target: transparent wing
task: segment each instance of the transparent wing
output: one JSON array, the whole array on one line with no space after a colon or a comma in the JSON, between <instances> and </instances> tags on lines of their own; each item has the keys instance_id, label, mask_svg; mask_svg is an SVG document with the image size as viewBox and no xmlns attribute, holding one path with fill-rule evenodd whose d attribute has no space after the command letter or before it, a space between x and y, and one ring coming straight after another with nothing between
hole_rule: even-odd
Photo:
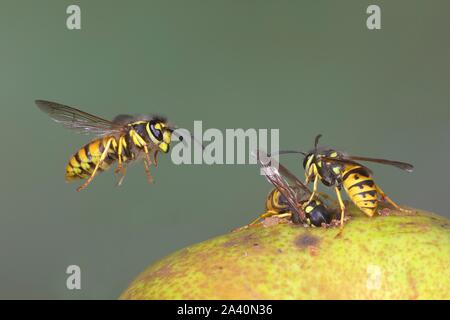
<instances>
[{"instance_id":1,"label":"transparent wing","mask_svg":"<svg viewBox=\"0 0 450 320\"><path fill-rule=\"evenodd\" d=\"M414 168L412 164L407 163L403 162L384 159L355 156L346 156L345 158L352 160L365 161L377 163L381 164L390 165L409 172L412 172Z\"/></svg>"},{"instance_id":2,"label":"transparent wing","mask_svg":"<svg viewBox=\"0 0 450 320\"><path fill-rule=\"evenodd\" d=\"M117 115L112 121L113 123L118 124L127 124L132 122L136 120L136 117L132 115L124 114L119 114L121 115Z\"/></svg>"},{"instance_id":3,"label":"transparent wing","mask_svg":"<svg viewBox=\"0 0 450 320\"><path fill-rule=\"evenodd\" d=\"M75 132L83 133L101 135L105 135L118 133L122 132L123 124L109 121L74 108L54 102L41 100L36 100L35 103L42 111L46 113L55 121L70 129L77 131Z\"/></svg>"},{"instance_id":4,"label":"transparent wing","mask_svg":"<svg viewBox=\"0 0 450 320\"><path fill-rule=\"evenodd\" d=\"M345 156L342 158L337 158L321 156L319 158L328 162L334 162L346 164L353 164L363 166L354 160L365 161L383 164L388 165L390 165L409 172L412 172L414 167L411 164L402 162L383 159L372 158L356 156Z\"/></svg>"},{"instance_id":5,"label":"transparent wing","mask_svg":"<svg viewBox=\"0 0 450 320\"><path fill-rule=\"evenodd\" d=\"M291 175L295 178L293 181L297 180L302 187L302 191L304 187L309 193L309 190L291 173L285 167L280 164L277 164L273 158L269 162L266 154L262 151L258 151L258 162L266 178L284 197L295 214L303 221L305 220L305 216L303 211L299 209L299 203L300 201L299 196L301 196L295 188L297 185L291 187L280 172L280 171L285 172L282 174L287 174L289 180Z\"/></svg>"},{"instance_id":6,"label":"transparent wing","mask_svg":"<svg viewBox=\"0 0 450 320\"><path fill-rule=\"evenodd\" d=\"M138 121L148 121L153 120L162 122L167 123L167 118L163 116L159 115L152 115L142 114L134 115L124 114L120 114L115 117L112 121L113 123L118 124L127 124ZM175 126L167 124L170 125L168 126L175 129Z\"/></svg>"},{"instance_id":7,"label":"transparent wing","mask_svg":"<svg viewBox=\"0 0 450 320\"><path fill-rule=\"evenodd\" d=\"M332 161L342 163L356 164L361 165L353 160L373 162L386 165L390 165L406 171L408 172L412 172L414 168L412 164L407 163L403 162L384 159L366 157L358 156L352 156L346 155L342 158L335 158L323 156L319 156L323 159L330 162ZM293 150L283 150L275 153L280 155L285 154L293 154L297 153L301 154L306 155L306 153L301 151ZM322 153L319 150L318 154Z\"/></svg>"},{"instance_id":8,"label":"transparent wing","mask_svg":"<svg viewBox=\"0 0 450 320\"><path fill-rule=\"evenodd\" d=\"M300 201L303 201L305 197L309 198L309 197L312 193L306 185L302 182L291 172L285 167L282 165L278 163L279 168L278 169L279 173L286 178L289 183L289 185L293 186L297 191L297 193L301 193L301 195L299 195Z\"/></svg>"}]
</instances>

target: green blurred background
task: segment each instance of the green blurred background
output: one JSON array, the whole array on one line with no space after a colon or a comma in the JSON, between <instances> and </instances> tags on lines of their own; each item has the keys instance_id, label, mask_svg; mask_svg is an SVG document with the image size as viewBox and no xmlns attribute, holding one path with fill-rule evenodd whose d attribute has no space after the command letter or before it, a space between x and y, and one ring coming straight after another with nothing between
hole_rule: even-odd
<instances>
[{"instance_id":1,"label":"green blurred background","mask_svg":"<svg viewBox=\"0 0 450 320\"><path fill-rule=\"evenodd\" d=\"M316 133L324 133L322 143L356 154L410 161L417 167L413 175L383 166L372 165L379 185L398 202L448 215L450 110L450 42L448 38L450 1L93 1L3 1L0 5L0 84L2 100L0 111L1 150L0 215L0 298L116 298L134 277L151 263L175 250L226 232L249 221L262 211L269 185L254 166L174 166L168 156L160 156L159 167L153 171L156 185L148 186L142 164L132 166L122 187L117 189L112 171L98 176L85 192L74 192L77 185L64 183L64 168L68 159L90 137L75 134L56 124L36 108L33 101L38 98L59 101L108 118L120 113L161 113L180 126L192 129L193 120L203 120L204 128L280 128L281 147L309 149ZM382 10L382 30L369 32L366 27L366 9L369 4L379 4ZM82 31L69 31L66 27L66 7L71 4L79 4L82 11ZM80 265L82 273L82 290L67 291L65 269L70 264ZM302 175L298 159L289 155L283 163Z\"/></svg>"}]
</instances>

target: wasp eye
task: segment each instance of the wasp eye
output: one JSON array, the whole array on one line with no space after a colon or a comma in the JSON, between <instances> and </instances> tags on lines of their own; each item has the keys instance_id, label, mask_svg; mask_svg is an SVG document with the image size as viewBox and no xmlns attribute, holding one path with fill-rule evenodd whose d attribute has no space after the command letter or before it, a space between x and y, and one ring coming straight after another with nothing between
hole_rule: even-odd
<instances>
[{"instance_id":1,"label":"wasp eye","mask_svg":"<svg viewBox=\"0 0 450 320\"><path fill-rule=\"evenodd\" d=\"M151 132L157 140L162 140L163 136L162 132L161 131L161 130L155 128L155 124L151 122L150 127Z\"/></svg>"},{"instance_id":2,"label":"wasp eye","mask_svg":"<svg viewBox=\"0 0 450 320\"><path fill-rule=\"evenodd\" d=\"M306 169L307 166L309 161L313 156L313 154L309 153L311 154L309 154L304 157L303 164L304 169Z\"/></svg>"}]
</instances>

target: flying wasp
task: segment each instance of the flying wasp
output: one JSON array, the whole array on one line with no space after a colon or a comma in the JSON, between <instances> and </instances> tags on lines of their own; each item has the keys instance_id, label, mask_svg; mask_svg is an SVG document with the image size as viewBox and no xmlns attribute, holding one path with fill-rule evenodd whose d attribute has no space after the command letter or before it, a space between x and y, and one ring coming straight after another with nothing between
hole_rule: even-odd
<instances>
[{"instance_id":1,"label":"flying wasp","mask_svg":"<svg viewBox=\"0 0 450 320\"><path fill-rule=\"evenodd\" d=\"M340 221L341 226L343 226L344 220L345 206L341 196L340 191L343 187L352 202L367 215L371 217L376 213L380 199L388 202L397 209L404 212L409 212L409 210L402 208L386 195L375 182L371 170L356 161L365 161L383 164L390 165L409 172L413 172L413 165L407 163L382 159L348 155L333 149L318 148L318 143L321 135L316 136L313 150L307 153L300 151L280 151L279 154L300 153L304 155L303 166L305 170L305 185L313 180L313 191L308 201L313 201L314 197L317 192L318 184L319 179L325 186L334 187L341 210Z\"/></svg>"},{"instance_id":2,"label":"flying wasp","mask_svg":"<svg viewBox=\"0 0 450 320\"><path fill-rule=\"evenodd\" d=\"M153 182L149 167L152 163L157 167L157 155L160 150L166 154L169 150L174 127L170 126L164 118L160 117L119 115L111 121L95 116L72 107L53 102L41 100L35 100L37 106L55 121L80 133L94 134L98 137L78 150L70 159L66 167L66 180L71 181L82 179L87 179L76 191L80 191L88 186L98 172L107 170L117 160L116 174L121 174L118 185L122 183L126 173L127 166L130 162L143 159L148 182ZM153 154L153 162L149 156Z\"/></svg>"},{"instance_id":3,"label":"flying wasp","mask_svg":"<svg viewBox=\"0 0 450 320\"><path fill-rule=\"evenodd\" d=\"M318 193L313 197L312 192L292 173L285 167L277 162L273 159L269 159L263 151L258 151L258 162L266 178L275 188L268 194L266 201L266 211L245 227L253 226L262 219L274 216L281 218L289 218L295 223L305 223L309 225L320 227L322 224L329 225L333 218L333 214L318 198Z\"/></svg>"}]
</instances>

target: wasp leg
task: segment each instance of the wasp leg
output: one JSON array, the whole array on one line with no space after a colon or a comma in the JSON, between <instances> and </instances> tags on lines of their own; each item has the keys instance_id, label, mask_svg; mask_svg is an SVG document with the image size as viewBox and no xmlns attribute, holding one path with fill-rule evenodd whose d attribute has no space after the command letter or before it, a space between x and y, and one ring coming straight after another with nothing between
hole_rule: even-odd
<instances>
[{"instance_id":1,"label":"wasp leg","mask_svg":"<svg viewBox=\"0 0 450 320\"><path fill-rule=\"evenodd\" d=\"M152 184L154 181L152 176L151 175L148 162L144 159L144 164L145 170L147 177L148 182Z\"/></svg>"},{"instance_id":2,"label":"wasp leg","mask_svg":"<svg viewBox=\"0 0 450 320\"><path fill-rule=\"evenodd\" d=\"M340 224L342 229L344 223L345 205L343 202L340 192L340 189L337 187L335 187L335 189L337 196L341 211Z\"/></svg>"},{"instance_id":3,"label":"wasp leg","mask_svg":"<svg viewBox=\"0 0 450 320\"><path fill-rule=\"evenodd\" d=\"M123 136L119 138L118 148L117 152L118 156L118 165L115 171L115 173L117 173L122 172L123 158L122 153L123 155L123 148L125 141L125 137Z\"/></svg>"},{"instance_id":4,"label":"wasp leg","mask_svg":"<svg viewBox=\"0 0 450 320\"><path fill-rule=\"evenodd\" d=\"M256 224L261 220L275 215L279 213L278 212L272 211L268 211L260 215L255 219L248 224L243 227L240 228L243 229L244 229L252 226Z\"/></svg>"},{"instance_id":5,"label":"wasp leg","mask_svg":"<svg viewBox=\"0 0 450 320\"><path fill-rule=\"evenodd\" d=\"M122 175L119 179L117 183L117 187L121 185L126 174L126 169L123 165L123 157L122 155L123 151L123 147L124 137L121 137L119 140L117 155L118 153L118 164L116 169L114 173L117 174L121 173Z\"/></svg>"},{"instance_id":6,"label":"wasp leg","mask_svg":"<svg viewBox=\"0 0 450 320\"><path fill-rule=\"evenodd\" d=\"M149 168L152 163L150 157L149 151L146 145L144 145L144 150L146 158L144 160L145 171L146 173L148 182L152 184L154 181L152 176L151 175L150 170Z\"/></svg>"},{"instance_id":7,"label":"wasp leg","mask_svg":"<svg viewBox=\"0 0 450 320\"><path fill-rule=\"evenodd\" d=\"M157 149L154 153L153 158L153 162L155 165L156 168L158 165L158 157L157 159L158 154L158 150Z\"/></svg>"},{"instance_id":8,"label":"wasp leg","mask_svg":"<svg viewBox=\"0 0 450 320\"><path fill-rule=\"evenodd\" d=\"M281 213L277 215L276 216L276 217L282 219L280 218L285 218L293 216L292 215L292 213Z\"/></svg>"},{"instance_id":9,"label":"wasp leg","mask_svg":"<svg viewBox=\"0 0 450 320\"><path fill-rule=\"evenodd\" d=\"M123 172L123 167L122 156L119 152L118 159L118 163L117 167L114 172L116 174Z\"/></svg>"},{"instance_id":10,"label":"wasp leg","mask_svg":"<svg viewBox=\"0 0 450 320\"><path fill-rule=\"evenodd\" d=\"M308 175L305 179L304 183L302 183L306 186L307 186L310 180L310 178Z\"/></svg>"},{"instance_id":11,"label":"wasp leg","mask_svg":"<svg viewBox=\"0 0 450 320\"><path fill-rule=\"evenodd\" d=\"M260 220L274 216L280 218L290 217L293 215L290 213L281 213L274 211L267 211L259 216L251 222L248 224L242 227L239 227L232 230L233 232L242 230L255 226Z\"/></svg>"},{"instance_id":12,"label":"wasp leg","mask_svg":"<svg viewBox=\"0 0 450 320\"><path fill-rule=\"evenodd\" d=\"M382 191L380 187L376 186L378 192L380 196L383 201L387 201L389 203L396 209L403 212L408 213L413 212L410 210L402 208L397 204L389 197Z\"/></svg>"},{"instance_id":13,"label":"wasp leg","mask_svg":"<svg viewBox=\"0 0 450 320\"><path fill-rule=\"evenodd\" d=\"M152 163L152 162L150 158L150 154L147 146L145 144L144 146L144 150L146 158L147 161L150 166Z\"/></svg>"},{"instance_id":14,"label":"wasp leg","mask_svg":"<svg viewBox=\"0 0 450 320\"><path fill-rule=\"evenodd\" d=\"M272 211L269 211L261 215L256 219L251 222L248 226L251 226L255 224L260 220L271 217L276 217L281 219L283 218L290 217L293 215L290 213L280 213Z\"/></svg>"},{"instance_id":15,"label":"wasp leg","mask_svg":"<svg viewBox=\"0 0 450 320\"><path fill-rule=\"evenodd\" d=\"M119 155L118 159L118 163L117 167L114 172L116 174L121 173L123 169L122 161L121 160L121 156Z\"/></svg>"},{"instance_id":16,"label":"wasp leg","mask_svg":"<svg viewBox=\"0 0 450 320\"><path fill-rule=\"evenodd\" d=\"M306 203L307 206L313 199L317 192L318 188L318 183L319 177L317 174L314 179L313 190L309 199Z\"/></svg>"},{"instance_id":17,"label":"wasp leg","mask_svg":"<svg viewBox=\"0 0 450 320\"><path fill-rule=\"evenodd\" d=\"M119 169L119 166L116 170L116 173L121 173L121 177L119 179L117 183L117 186L121 186L124 179L126 175L127 169L127 167L125 166L121 166Z\"/></svg>"},{"instance_id":18,"label":"wasp leg","mask_svg":"<svg viewBox=\"0 0 450 320\"><path fill-rule=\"evenodd\" d=\"M100 166L104 161L108 153L109 148L114 138L110 138L112 139L109 139L101 156L96 166L89 178L79 187L77 189L78 192L86 188L93 179L97 171Z\"/></svg>"}]
</instances>

